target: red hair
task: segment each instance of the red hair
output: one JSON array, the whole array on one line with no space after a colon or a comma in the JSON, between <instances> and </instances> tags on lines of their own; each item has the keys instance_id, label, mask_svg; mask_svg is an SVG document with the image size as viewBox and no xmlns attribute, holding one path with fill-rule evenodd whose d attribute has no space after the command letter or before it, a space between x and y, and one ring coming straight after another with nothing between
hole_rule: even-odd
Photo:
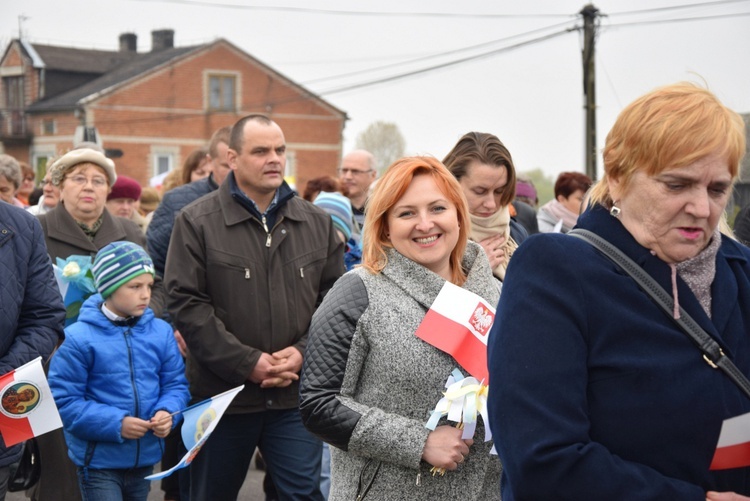
<instances>
[{"instance_id":1,"label":"red hair","mask_svg":"<svg viewBox=\"0 0 750 501\"><path fill-rule=\"evenodd\" d=\"M686 166L717 151L726 157L731 176L735 179L738 175L740 162L745 152L745 128L742 117L722 104L713 93L692 83L679 83L655 89L631 103L621 112L607 137L603 153L605 175L591 190L591 202L611 207L612 201L609 189L608 179L620 180L624 189L628 189L635 173L641 171L651 176L668 169Z\"/></svg>"},{"instance_id":2,"label":"red hair","mask_svg":"<svg viewBox=\"0 0 750 501\"><path fill-rule=\"evenodd\" d=\"M363 237L362 266L373 274L378 274L384 269L387 263L386 249L394 247L386 236L388 232L388 214L401 198L415 177L421 175L431 175L439 189L456 208L459 230L458 241L450 256L451 282L460 286L466 281L466 274L461 265L462 258L467 245L470 221L467 203L460 185L456 179L446 167L436 159L431 157L406 157L394 162L379 180L372 194L367 201Z\"/></svg>"}]
</instances>

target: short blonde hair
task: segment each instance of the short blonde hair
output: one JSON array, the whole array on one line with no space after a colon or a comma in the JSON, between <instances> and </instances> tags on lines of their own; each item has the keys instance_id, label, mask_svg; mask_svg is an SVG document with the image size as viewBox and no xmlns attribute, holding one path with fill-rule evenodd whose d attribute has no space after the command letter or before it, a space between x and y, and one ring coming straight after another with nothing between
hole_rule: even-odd
<instances>
[{"instance_id":1,"label":"short blonde hair","mask_svg":"<svg viewBox=\"0 0 750 501\"><path fill-rule=\"evenodd\" d=\"M367 202L363 236L362 266L373 274L379 274L387 264L386 250L393 247L387 236L388 230L388 215L393 206L399 201L415 177L419 175L431 175L440 190L456 208L459 227L459 236L458 241L450 256L452 275L451 282L460 286L466 281L466 274L462 268L461 263L467 244L470 221L467 203L460 185L456 179L442 163L433 157L405 157L393 163L381 178Z\"/></svg>"},{"instance_id":2,"label":"short blonde hair","mask_svg":"<svg viewBox=\"0 0 750 501\"><path fill-rule=\"evenodd\" d=\"M721 152L727 160L732 178L736 180L745 150L745 126L741 116L723 105L713 93L694 84L684 82L657 88L629 104L619 115L607 138L603 153L605 175L591 190L591 203L599 203L609 208L612 204L608 179L620 180L623 189L627 189L635 173L640 171L652 176L668 169L686 166L717 151Z\"/></svg>"}]
</instances>

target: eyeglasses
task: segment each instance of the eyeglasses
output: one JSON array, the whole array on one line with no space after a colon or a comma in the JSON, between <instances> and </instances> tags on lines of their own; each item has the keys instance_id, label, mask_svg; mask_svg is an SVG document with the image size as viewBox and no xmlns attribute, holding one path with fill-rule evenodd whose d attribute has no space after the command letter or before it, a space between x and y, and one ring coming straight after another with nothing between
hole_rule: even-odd
<instances>
[{"instance_id":1,"label":"eyeglasses","mask_svg":"<svg viewBox=\"0 0 750 501\"><path fill-rule=\"evenodd\" d=\"M96 188L101 188L107 186L107 180L102 177L95 177L90 179L83 175L77 175L70 177L65 178L70 181L75 185L84 186L89 182Z\"/></svg>"},{"instance_id":2,"label":"eyeglasses","mask_svg":"<svg viewBox=\"0 0 750 501\"><path fill-rule=\"evenodd\" d=\"M34 177L24 177L24 181L29 182L29 181L32 182L34 181Z\"/></svg>"},{"instance_id":3,"label":"eyeglasses","mask_svg":"<svg viewBox=\"0 0 750 501\"><path fill-rule=\"evenodd\" d=\"M350 174L353 176L363 175L373 171L373 169L366 170L362 170L345 168L339 168L338 170L337 168L337 173L341 176L343 175Z\"/></svg>"}]
</instances>

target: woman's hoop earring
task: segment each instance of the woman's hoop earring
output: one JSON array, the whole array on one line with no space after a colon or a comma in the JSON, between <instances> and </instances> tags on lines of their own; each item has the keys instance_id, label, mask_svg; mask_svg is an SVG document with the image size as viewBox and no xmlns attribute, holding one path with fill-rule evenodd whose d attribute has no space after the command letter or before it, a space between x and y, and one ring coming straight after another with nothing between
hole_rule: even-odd
<instances>
[{"instance_id":1,"label":"woman's hoop earring","mask_svg":"<svg viewBox=\"0 0 750 501\"><path fill-rule=\"evenodd\" d=\"M609 212L612 217L618 218L621 214L621 209L616 206L617 202L613 202L613 204Z\"/></svg>"}]
</instances>

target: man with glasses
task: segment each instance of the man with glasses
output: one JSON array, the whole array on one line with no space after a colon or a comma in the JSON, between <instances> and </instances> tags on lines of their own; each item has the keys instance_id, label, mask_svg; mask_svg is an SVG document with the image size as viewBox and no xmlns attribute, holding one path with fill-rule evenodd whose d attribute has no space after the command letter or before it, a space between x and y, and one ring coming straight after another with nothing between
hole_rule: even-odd
<instances>
[{"instance_id":1,"label":"man with glasses","mask_svg":"<svg viewBox=\"0 0 750 501\"><path fill-rule=\"evenodd\" d=\"M361 229L364 221L364 208L369 192L370 187L375 180L377 173L375 169L375 158L371 153L365 150L354 150L343 157L341 168L338 169L339 177L345 192L351 202L354 218Z\"/></svg>"}]
</instances>

